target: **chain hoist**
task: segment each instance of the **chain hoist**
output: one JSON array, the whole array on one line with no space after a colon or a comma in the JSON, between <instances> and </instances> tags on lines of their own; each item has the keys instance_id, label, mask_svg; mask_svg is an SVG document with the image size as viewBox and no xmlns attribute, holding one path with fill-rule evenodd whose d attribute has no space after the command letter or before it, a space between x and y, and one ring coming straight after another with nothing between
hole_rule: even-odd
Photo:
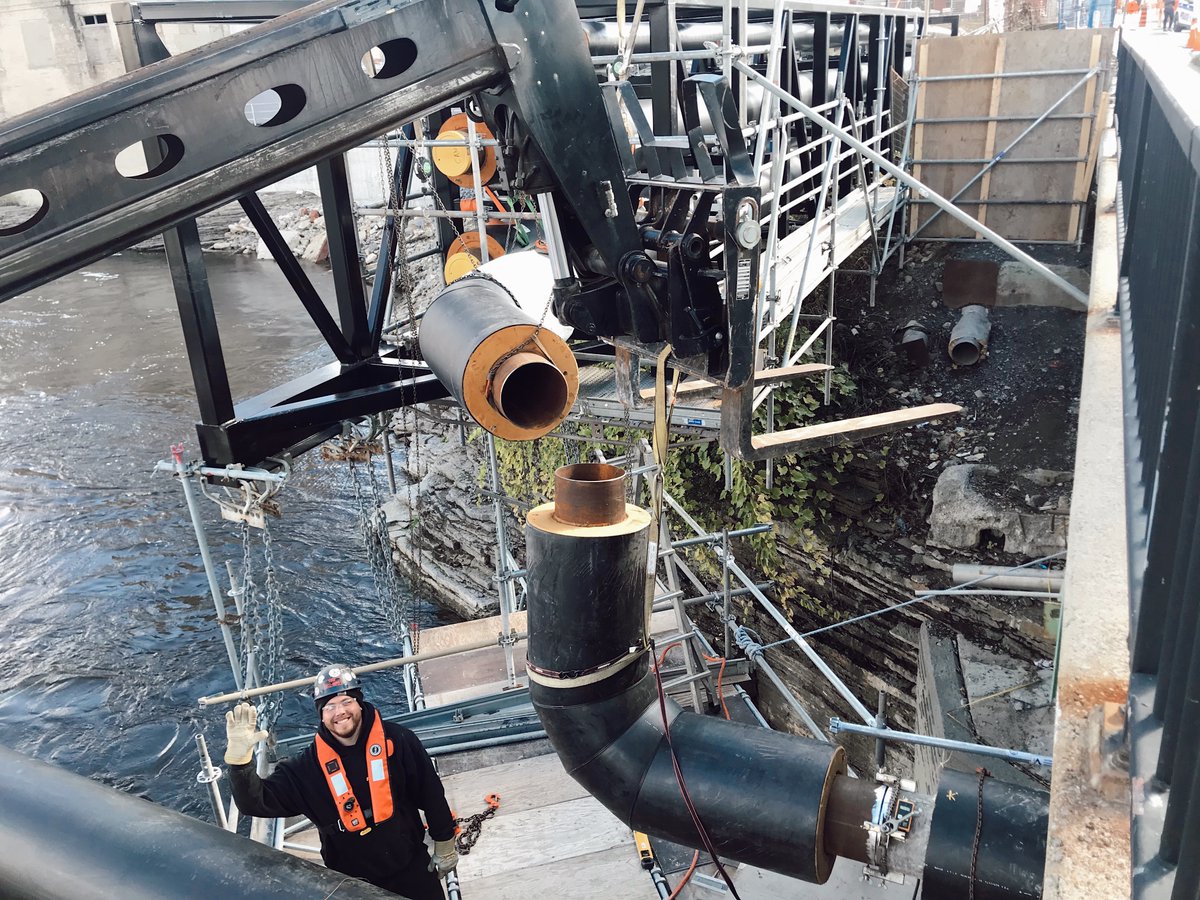
<instances>
[{"instance_id":1,"label":"chain hoist","mask_svg":"<svg viewBox=\"0 0 1200 900\"><path fill-rule=\"evenodd\" d=\"M500 798L498 794L493 793L485 796L486 809L482 812L466 817L457 817L456 822L458 829L455 839L457 852L461 855L468 855L480 836L483 822L495 815L500 806Z\"/></svg>"}]
</instances>

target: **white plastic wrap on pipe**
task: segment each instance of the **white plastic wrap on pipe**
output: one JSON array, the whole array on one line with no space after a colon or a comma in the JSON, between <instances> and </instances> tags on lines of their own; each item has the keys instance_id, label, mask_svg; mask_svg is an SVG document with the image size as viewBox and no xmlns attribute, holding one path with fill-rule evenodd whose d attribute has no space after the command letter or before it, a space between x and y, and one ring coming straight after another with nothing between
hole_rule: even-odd
<instances>
[{"instance_id":1,"label":"white plastic wrap on pipe","mask_svg":"<svg viewBox=\"0 0 1200 900\"><path fill-rule=\"evenodd\" d=\"M548 257L534 250L524 250L505 254L480 266L479 270L502 284L513 296L522 310L549 331L566 340L571 337L574 328L559 321L550 308L554 280L550 261Z\"/></svg>"}]
</instances>

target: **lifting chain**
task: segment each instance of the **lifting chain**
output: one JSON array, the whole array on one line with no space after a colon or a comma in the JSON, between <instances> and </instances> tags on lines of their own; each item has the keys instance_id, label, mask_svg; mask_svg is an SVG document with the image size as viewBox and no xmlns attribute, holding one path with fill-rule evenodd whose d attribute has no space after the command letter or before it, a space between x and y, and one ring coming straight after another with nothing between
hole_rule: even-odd
<instances>
[{"instance_id":1,"label":"lifting chain","mask_svg":"<svg viewBox=\"0 0 1200 900\"><path fill-rule=\"evenodd\" d=\"M408 600L397 574L386 515L379 502L381 492L373 457L368 453L365 464L366 471L365 486L354 457L348 457L361 536L363 541L377 596L383 608L393 638L399 643L403 641L410 612Z\"/></svg>"},{"instance_id":2,"label":"lifting chain","mask_svg":"<svg viewBox=\"0 0 1200 900\"><path fill-rule=\"evenodd\" d=\"M485 797L487 808L482 812L466 817L456 817L457 830L455 840L457 852L461 855L468 855L480 836L483 822L495 815L500 806L500 798L498 794L492 793Z\"/></svg>"},{"instance_id":3,"label":"lifting chain","mask_svg":"<svg viewBox=\"0 0 1200 900\"><path fill-rule=\"evenodd\" d=\"M273 541L269 528L262 527L263 584L261 589L255 581L251 534L252 523L244 519L241 526L242 562L242 576L239 591L242 607L242 622L240 648L240 661L248 685L274 684L278 679L278 664L283 652L281 591L273 559ZM259 711L259 720L265 730L271 730L280 713L280 699L276 693L263 698Z\"/></svg>"}]
</instances>

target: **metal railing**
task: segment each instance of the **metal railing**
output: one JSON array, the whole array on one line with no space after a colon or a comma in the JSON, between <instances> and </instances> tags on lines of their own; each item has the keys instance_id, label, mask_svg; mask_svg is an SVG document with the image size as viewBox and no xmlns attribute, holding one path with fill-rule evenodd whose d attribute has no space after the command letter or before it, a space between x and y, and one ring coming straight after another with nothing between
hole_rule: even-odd
<instances>
[{"instance_id":1,"label":"metal railing","mask_svg":"<svg viewBox=\"0 0 1200 900\"><path fill-rule=\"evenodd\" d=\"M1200 487L1200 344L1200 120L1176 98L1195 88L1179 81L1192 75L1172 54L1148 55L1126 42L1120 49L1116 110L1120 144L1118 210L1121 275L1118 305L1123 339L1132 660L1129 714L1131 773L1134 785L1132 842L1133 894L1137 898L1192 897L1200 881L1200 662L1200 524L1196 513Z\"/></svg>"}]
</instances>

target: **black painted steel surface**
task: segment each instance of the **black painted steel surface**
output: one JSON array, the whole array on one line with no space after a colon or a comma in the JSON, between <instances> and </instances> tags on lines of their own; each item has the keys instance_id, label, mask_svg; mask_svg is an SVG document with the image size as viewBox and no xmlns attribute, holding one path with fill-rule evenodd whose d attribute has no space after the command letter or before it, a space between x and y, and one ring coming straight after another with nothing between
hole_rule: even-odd
<instances>
[{"instance_id":1,"label":"black painted steel surface","mask_svg":"<svg viewBox=\"0 0 1200 900\"><path fill-rule=\"evenodd\" d=\"M1006 900L1041 897L1047 838L1049 793L1012 784L989 777L982 778L982 812L979 808L980 776L945 768L941 776L933 814L923 878L923 900L961 900L969 896L973 878L975 900Z\"/></svg>"},{"instance_id":2,"label":"black painted steel surface","mask_svg":"<svg viewBox=\"0 0 1200 900\"><path fill-rule=\"evenodd\" d=\"M833 774L844 771L843 751L831 745L686 712L668 698L664 704L672 740L692 801L720 855L819 884L827 879L834 859L822 846L821 831L825 792ZM531 679L530 694L549 738L570 774L629 827L692 847L702 844L683 800L663 728L663 714L647 652L611 676L573 687L550 686ZM533 512L526 530L528 568L529 662L541 670L582 674L646 644L644 595L648 526L623 534L590 538L585 527L555 534L536 526Z\"/></svg>"},{"instance_id":3,"label":"black painted steel surface","mask_svg":"<svg viewBox=\"0 0 1200 900\"><path fill-rule=\"evenodd\" d=\"M1130 770L1134 786L1132 829L1133 896L1141 900L1195 897L1200 878L1200 694L1200 615L1196 614L1200 584L1200 360L1200 160L1200 115L1187 101L1196 77L1174 52L1147 53L1144 42L1120 42L1115 110L1119 136L1118 235L1121 267L1118 301L1123 340L1126 502L1132 639L1132 671L1129 702Z\"/></svg>"},{"instance_id":4,"label":"black painted steel surface","mask_svg":"<svg viewBox=\"0 0 1200 900\"><path fill-rule=\"evenodd\" d=\"M397 896L366 883L266 847L219 828L0 747L0 894L12 900L112 900L161 900L165 898L257 898L261 900L360 900Z\"/></svg>"}]
</instances>

